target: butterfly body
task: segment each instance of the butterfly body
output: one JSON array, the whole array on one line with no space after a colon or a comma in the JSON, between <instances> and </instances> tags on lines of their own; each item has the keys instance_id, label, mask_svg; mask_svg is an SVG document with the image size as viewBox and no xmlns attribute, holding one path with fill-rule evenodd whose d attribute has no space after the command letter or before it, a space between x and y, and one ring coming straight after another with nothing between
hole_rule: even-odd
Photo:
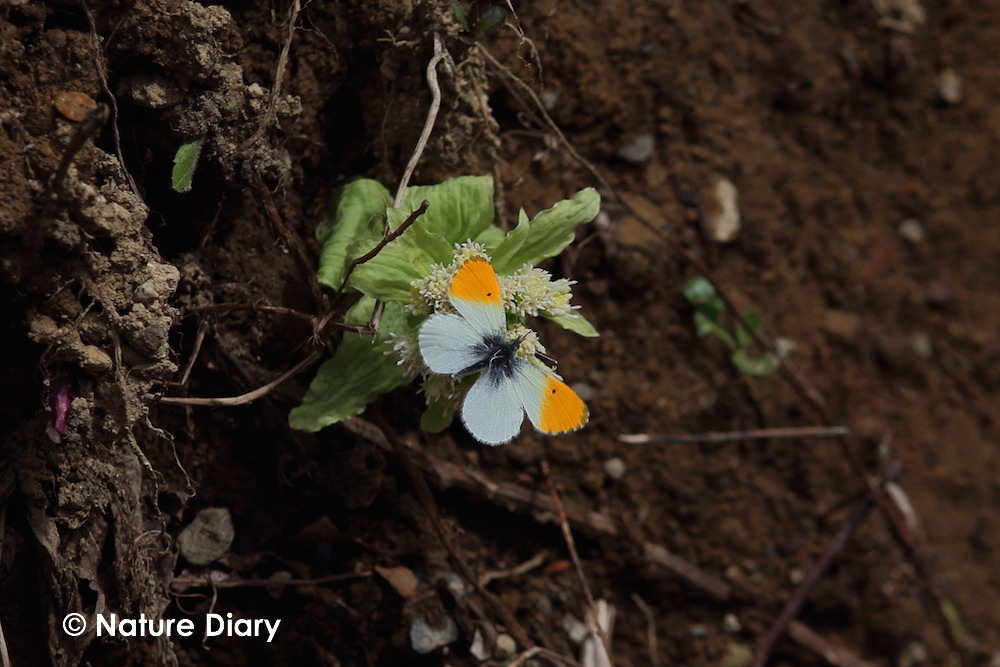
<instances>
[{"instance_id":1,"label":"butterfly body","mask_svg":"<svg viewBox=\"0 0 1000 667\"><path fill-rule=\"evenodd\" d=\"M423 360L433 372L460 378L481 373L464 400L461 416L468 431L481 442L493 445L509 442L520 430L525 414L540 432L555 434L575 430L583 426L589 417L586 405L556 374L517 354L524 339L508 340L506 320L498 279L492 265L484 258L471 258L460 267L449 288L449 299L457 312L453 314L434 314L427 319L420 329L418 340Z\"/></svg>"}]
</instances>

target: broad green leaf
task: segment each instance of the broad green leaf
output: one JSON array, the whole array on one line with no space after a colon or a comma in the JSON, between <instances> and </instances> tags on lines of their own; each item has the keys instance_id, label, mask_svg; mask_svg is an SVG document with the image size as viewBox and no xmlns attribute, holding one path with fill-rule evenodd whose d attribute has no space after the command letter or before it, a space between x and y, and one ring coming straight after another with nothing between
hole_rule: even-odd
<instances>
[{"instance_id":1,"label":"broad green leaf","mask_svg":"<svg viewBox=\"0 0 1000 667\"><path fill-rule=\"evenodd\" d=\"M591 222L600 210L600 197L594 188L587 188L576 193L573 197L559 202L552 207L538 213L533 220L527 221L523 216L516 228L508 233L506 237L491 254L491 260L496 271L501 274L510 274L525 264L536 265L544 259L558 254L573 241L576 226Z\"/></svg>"},{"instance_id":2,"label":"broad green leaf","mask_svg":"<svg viewBox=\"0 0 1000 667\"><path fill-rule=\"evenodd\" d=\"M316 237L322 246L317 275L321 283L334 289L339 288L344 279L347 263L347 246L360 237L381 236L386 205L392 202L388 190L378 182L371 179L360 179L344 185L332 198L325 217L316 228Z\"/></svg>"},{"instance_id":3,"label":"broad green leaf","mask_svg":"<svg viewBox=\"0 0 1000 667\"><path fill-rule=\"evenodd\" d=\"M369 296L387 301L408 302L411 282L431 275L431 263L449 264L452 257L452 246L443 238L426 230L421 219L417 220L398 237L383 247L372 259L356 266L349 280L350 286ZM347 253L350 258L363 256L381 242L382 236L357 239L348 246ZM411 214L403 209L388 209L390 227L395 230Z\"/></svg>"},{"instance_id":4,"label":"broad green leaf","mask_svg":"<svg viewBox=\"0 0 1000 667\"><path fill-rule=\"evenodd\" d=\"M759 377L764 377L772 374L778 369L778 363L775 357L768 353L755 356L750 356L744 348L739 348L731 356L731 360L736 367L742 372L748 375Z\"/></svg>"},{"instance_id":5,"label":"broad green leaf","mask_svg":"<svg viewBox=\"0 0 1000 667\"><path fill-rule=\"evenodd\" d=\"M585 337L598 337L599 334L595 327L585 317L575 312L573 315L567 316L552 317L545 315L546 318L558 324L564 328Z\"/></svg>"},{"instance_id":6,"label":"broad green leaf","mask_svg":"<svg viewBox=\"0 0 1000 667\"><path fill-rule=\"evenodd\" d=\"M333 357L322 364L311 384L302 404L291 411L289 421L292 428L313 432L361 413L369 403L379 395L410 382L404 367L397 365L397 359L391 355L386 355L384 342L388 337L388 332L399 331L405 321L403 304L386 302L379 331L375 337L351 333L345 334ZM374 299L364 297L345 314L345 321L358 324L367 323L374 306Z\"/></svg>"},{"instance_id":7,"label":"broad green leaf","mask_svg":"<svg viewBox=\"0 0 1000 667\"><path fill-rule=\"evenodd\" d=\"M494 249L505 239L505 232L495 225L491 225L474 239L475 241L484 245L488 249Z\"/></svg>"},{"instance_id":8,"label":"broad green leaf","mask_svg":"<svg viewBox=\"0 0 1000 667\"><path fill-rule=\"evenodd\" d=\"M171 182L173 190L180 193L191 191L193 178L203 145L203 138L181 144L174 156Z\"/></svg>"},{"instance_id":9,"label":"broad green leaf","mask_svg":"<svg viewBox=\"0 0 1000 667\"><path fill-rule=\"evenodd\" d=\"M443 432L451 423L454 419L455 405L448 401L429 403L421 418L420 427L423 431L434 434Z\"/></svg>"},{"instance_id":10,"label":"broad green leaf","mask_svg":"<svg viewBox=\"0 0 1000 667\"><path fill-rule=\"evenodd\" d=\"M493 200L494 186L492 176L459 176L431 186L411 186L407 188L400 209L407 211L415 210L426 199L430 205L419 221L427 231L439 235L451 243L461 243L477 237L492 224L494 216Z\"/></svg>"}]
</instances>

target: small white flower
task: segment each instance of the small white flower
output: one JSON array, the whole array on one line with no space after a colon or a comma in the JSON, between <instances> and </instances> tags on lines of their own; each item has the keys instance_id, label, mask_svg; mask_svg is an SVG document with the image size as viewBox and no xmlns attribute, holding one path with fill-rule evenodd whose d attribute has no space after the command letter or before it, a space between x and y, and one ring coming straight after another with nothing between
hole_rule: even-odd
<instances>
[{"instance_id":1,"label":"small white flower","mask_svg":"<svg viewBox=\"0 0 1000 667\"><path fill-rule=\"evenodd\" d=\"M394 355L398 357L397 365L404 366L408 378L412 378L419 374L428 372L428 370L422 359L415 336L392 332L387 342L392 347L384 353L388 355Z\"/></svg>"}]
</instances>

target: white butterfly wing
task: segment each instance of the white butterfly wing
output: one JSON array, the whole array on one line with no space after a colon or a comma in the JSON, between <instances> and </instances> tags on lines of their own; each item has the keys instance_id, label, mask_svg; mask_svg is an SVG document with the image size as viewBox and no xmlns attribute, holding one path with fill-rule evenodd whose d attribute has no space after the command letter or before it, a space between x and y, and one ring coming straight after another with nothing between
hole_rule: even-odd
<instances>
[{"instance_id":1,"label":"white butterfly wing","mask_svg":"<svg viewBox=\"0 0 1000 667\"><path fill-rule=\"evenodd\" d=\"M538 431L549 434L565 433L579 429L589 421L589 412L586 405L580 397L553 372L545 370L525 359L519 358L514 361L511 377L508 382L514 389L519 401L533 425Z\"/></svg>"},{"instance_id":2,"label":"white butterfly wing","mask_svg":"<svg viewBox=\"0 0 1000 667\"><path fill-rule=\"evenodd\" d=\"M454 375L483 361L482 337L462 316L455 314L433 314L425 321L419 330L418 343L421 355L425 363L434 373Z\"/></svg>"},{"instance_id":3,"label":"white butterfly wing","mask_svg":"<svg viewBox=\"0 0 1000 667\"><path fill-rule=\"evenodd\" d=\"M481 374L466 396L462 410L462 419L468 431L479 441L489 445L498 445L506 443L513 439L520 431L524 416L522 404L514 385L509 378L500 373L493 373L486 371Z\"/></svg>"}]
</instances>

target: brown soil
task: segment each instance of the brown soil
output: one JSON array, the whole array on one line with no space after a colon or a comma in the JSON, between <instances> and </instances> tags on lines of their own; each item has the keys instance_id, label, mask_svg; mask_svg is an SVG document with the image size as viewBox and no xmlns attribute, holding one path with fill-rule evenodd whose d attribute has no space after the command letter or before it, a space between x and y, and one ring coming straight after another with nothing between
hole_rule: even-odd
<instances>
[{"instance_id":1,"label":"brown soil","mask_svg":"<svg viewBox=\"0 0 1000 667\"><path fill-rule=\"evenodd\" d=\"M535 643L566 657L579 653L563 629L565 615L583 616L586 603L562 533L552 520L543 461L567 508L603 514L572 522L584 575L594 596L615 606L614 664L651 665L649 631L663 664L743 666L834 536L887 471L902 468L893 490L853 533L796 618L826 641L873 665L997 664L1000 659L1000 363L1000 179L1000 70L994 61L1000 17L992 3L883 0L862 3L690 2L514 3L523 40L510 26L475 43L462 34L446 2L313 0L298 13L285 62L289 8L283 4L10 2L0 11L0 270L5 338L0 527L0 627L13 664L180 664L475 665L470 648L474 628L492 638L501 612L462 580L398 454L356 428L333 427L314 435L289 431L286 418L312 376L305 371L249 406L211 407L157 404L153 396L230 396L257 388L305 356L312 331L306 321L278 313L208 305L271 305L318 315L343 306L310 288L318 249L311 235L335 187L353 176L375 177L394 189L416 142L430 98L423 75L437 31L457 65L442 74L443 107L414 182L492 171L499 179L505 224L522 205L531 214L588 185L602 187L603 213L549 269L576 280L575 298L602 336L589 341L546 326L542 336L567 380L585 390L593 419L578 433L545 440L527 433L505 448L483 448L456 426L440 437L418 433L422 397L407 387L378 402L392 432L420 448L404 456L429 470L434 502L463 559L477 575L511 568L542 553L540 566L486 585ZM815 392L813 398L785 374L753 379L734 369L721 342L696 338L680 286L705 268L740 310L756 310ZM166 642L67 636L61 618L71 613L201 619L207 612L283 620L275 639L190 637ZM849 439L776 439L715 444L622 444L616 436L639 432L676 434L824 424L849 425ZM236 536L223 558L201 567L177 556L177 536L208 506L229 509ZM740 230L729 244L712 240L716 183L725 177L739 190ZM204 136L206 143L190 193L170 190L171 160L180 143ZM422 657L411 649L411 625L457 620L459 639ZM647 559L655 544L729 587L714 593ZM609 190L559 142L513 75L530 84L575 149L608 180ZM828 664L801 641L784 639L769 665ZM72 401L58 444L45 433L59 400ZM454 484L440 476L451 462L480 481ZM628 156L622 149L652 137L651 155ZM615 456L626 465L620 480L605 470ZM94 116L95 103L112 107L108 124ZM538 493L515 502L512 484ZM300 582L353 572L343 581ZM947 623L935 604L960 614ZM402 587L411 572L422 592ZM299 584L264 587L270 577ZM197 584L211 572L221 587Z\"/></svg>"}]
</instances>

